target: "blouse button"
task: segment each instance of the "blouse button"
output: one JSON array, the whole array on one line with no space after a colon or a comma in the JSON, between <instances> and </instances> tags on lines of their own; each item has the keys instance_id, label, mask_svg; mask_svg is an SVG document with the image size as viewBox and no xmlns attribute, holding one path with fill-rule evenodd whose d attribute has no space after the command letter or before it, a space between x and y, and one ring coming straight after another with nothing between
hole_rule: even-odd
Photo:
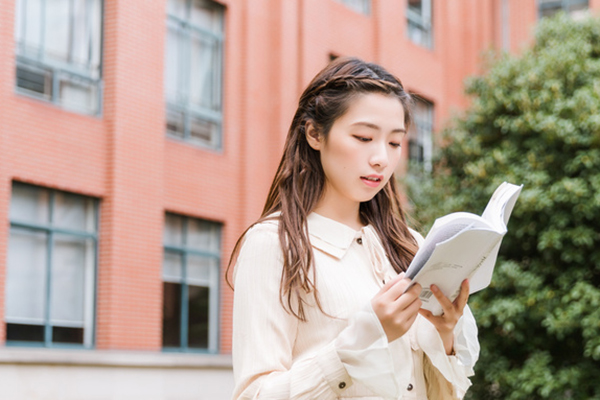
<instances>
[{"instance_id":1,"label":"blouse button","mask_svg":"<svg viewBox=\"0 0 600 400\"><path fill-rule=\"evenodd\" d=\"M361 239L360 237L356 239L356 242L360 245L362 245L362 237Z\"/></svg>"},{"instance_id":2,"label":"blouse button","mask_svg":"<svg viewBox=\"0 0 600 400\"><path fill-rule=\"evenodd\" d=\"M344 382L340 382L338 386L340 389L344 389L346 387L346 383Z\"/></svg>"},{"instance_id":3,"label":"blouse button","mask_svg":"<svg viewBox=\"0 0 600 400\"><path fill-rule=\"evenodd\" d=\"M413 385L409 383L408 387L407 388L408 391L411 391L413 389Z\"/></svg>"}]
</instances>

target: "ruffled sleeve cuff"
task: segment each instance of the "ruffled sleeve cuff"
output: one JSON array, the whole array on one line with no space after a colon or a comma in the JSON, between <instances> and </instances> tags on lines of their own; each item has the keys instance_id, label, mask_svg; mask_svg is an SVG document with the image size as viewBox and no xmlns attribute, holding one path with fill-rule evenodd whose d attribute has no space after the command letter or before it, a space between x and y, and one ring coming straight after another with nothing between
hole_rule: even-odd
<instances>
[{"instance_id":1,"label":"ruffled sleeve cuff","mask_svg":"<svg viewBox=\"0 0 600 400\"><path fill-rule=\"evenodd\" d=\"M442 339L433 325L426 319L422 317L418 317L415 323L418 324L416 339L420 347L430 360L432 364L444 377L453 387L455 396L462 399L471 385L471 381L467 378L474 374L472 365L464 365L460 360L458 356L446 355Z\"/></svg>"},{"instance_id":2,"label":"ruffled sleeve cuff","mask_svg":"<svg viewBox=\"0 0 600 400\"><path fill-rule=\"evenodd\" d=\"M397 399L400 394L400 389L408 385L411 374L410 363L394 363L395 359L405 360L410 359L410 344L405 340L399 339L389 344L385 333L369 302L362 310L358 312L350 319L349 324L340 334L334 342L337 353L346 370L353 380L359 382L381 397Z\"/></svg>"}]
</instances>

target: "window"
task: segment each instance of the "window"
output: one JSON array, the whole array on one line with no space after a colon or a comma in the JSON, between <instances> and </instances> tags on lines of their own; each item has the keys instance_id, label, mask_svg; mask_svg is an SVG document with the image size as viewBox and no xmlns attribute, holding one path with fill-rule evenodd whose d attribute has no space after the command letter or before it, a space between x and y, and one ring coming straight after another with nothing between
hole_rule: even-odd
<instances>
[{"instance_id":1,"label":"window","mask_svg":"<svg viewBox=\"0 0 600 400\"><path fill-rule=\"evenodd\" d=\"M7 269L5 313L7 343L21 345L39 345L48 347L73 345L91 347L93 343L95 275L96 263L98 202L94 199L78 195L17 183L13 183L10 210L10 232Z\"/></svg>"},{"instance_id":2,"label":"window","mask_svg":"<svg viewBox=\"0 0 600 400\"><path fill-rule=\"evenodd\" d=\"M15 32L17 53L16 78L16 86L18 92L49 101L69 110L94 115L99 114L101 105L101 87L102 0L17 0Z\"/></svg>"},{"instance_id":3,"label":"window","mask_svg":"<svg viewBox=\"0 0 600 400\"><path fill-rule=\"evenodd\" d=\"M351 9L357 12L367 15L369 15L371 11L371 1L369 0L337 0L344 4Z\"/></svg>"},{"instance_id":4,"label":"window","mask_svg":"<svg viewBox=\"0 0 600 400\"><path fill-rule=\"evenodd\" d=\"M222 53L224 8L209 0L168 0L167 35L165 57L165 84L167 107L167 135L179 138L198 145L214 148L221 148L222 112L222 82L223 58Z\"/></svg>"},{"instance_id":5,"label":"window","mask_svg":"<svg viewBox=\"0 0 600 400\"><path fill-rule=\"evenodd\" d=\"M408 0L406 13L407 17L407 30L409 39L413 42L424 47L431 49L433 46L432 19L432 0Z\"/></svg>"},{"instance_id":6,"label":"window","mask_svg":"<svg viewBox=\"0 0 600 400\"><path fill-rule=\"evenodd\" d=\"M408 136L409 142L409 161L414 164L421 165L423 169L428 172L432 171L433 136L433 104L421 99L417 99L414 109L414 122L410 127Z\"/></svg>"},{"instance_id":7,"label":"window","mask_svg":"<svg viewBox=\"0 0 600 400\"><path fill-rule=\"evenodd\" d=\"M538 0L539 11L540 17L545 17L550 16L560 11L563 11L572 15L575 16L581 15L583 13L588 9L589 4L589 0Z\"/></svg>"},{"instance_id":8,"label":"window","mask_svg":"<svg viewBox=\"0 0 600 400\"><path fill-rule=\"evenodd\" d=\"M167 350L192 351L196 350L218 352L218 310L220 250L220 224L171 214L167 214L164 233L163 286L163 347Z\"/></svg>"}]
</instances>

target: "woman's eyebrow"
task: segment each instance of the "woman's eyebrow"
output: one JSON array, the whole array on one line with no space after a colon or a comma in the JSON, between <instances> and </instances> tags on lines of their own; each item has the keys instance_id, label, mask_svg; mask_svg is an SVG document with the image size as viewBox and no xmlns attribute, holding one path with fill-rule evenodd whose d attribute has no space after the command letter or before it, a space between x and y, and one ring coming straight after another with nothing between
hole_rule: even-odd
<instances>
[{"instance_id":1,"label":"woman's eyebrow","mask_svg":"<svg viewBox=\"0 0 600 400\"><path fill-rule=\"evenodd\" d=\"M351 124L351 126L361 125L369 128L377 130L381 130L381 129L378 125L368 122L363 121L359 121ZM391 133L406 133L406 129L404 128L398 128L392 130Z\"/></svg>"}]
</instances>

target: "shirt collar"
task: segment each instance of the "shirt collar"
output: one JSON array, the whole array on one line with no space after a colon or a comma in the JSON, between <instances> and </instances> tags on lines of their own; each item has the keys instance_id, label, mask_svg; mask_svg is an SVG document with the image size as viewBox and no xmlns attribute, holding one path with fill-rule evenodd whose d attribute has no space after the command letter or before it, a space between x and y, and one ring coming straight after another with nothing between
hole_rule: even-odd
<instances>
[{"instance_id":1,"label":"shirt collar","mask_svg":"<svg viewBox=\"0 0 600 400\"><path fill-rule=\"evenodd\" d=\"M361 231L357 231L341 223L312 212L307 218L308 230L312 247L322 251L336 258L340 259L344 256L354 240L361 235Z\"/></svg>"}]
</instances>

